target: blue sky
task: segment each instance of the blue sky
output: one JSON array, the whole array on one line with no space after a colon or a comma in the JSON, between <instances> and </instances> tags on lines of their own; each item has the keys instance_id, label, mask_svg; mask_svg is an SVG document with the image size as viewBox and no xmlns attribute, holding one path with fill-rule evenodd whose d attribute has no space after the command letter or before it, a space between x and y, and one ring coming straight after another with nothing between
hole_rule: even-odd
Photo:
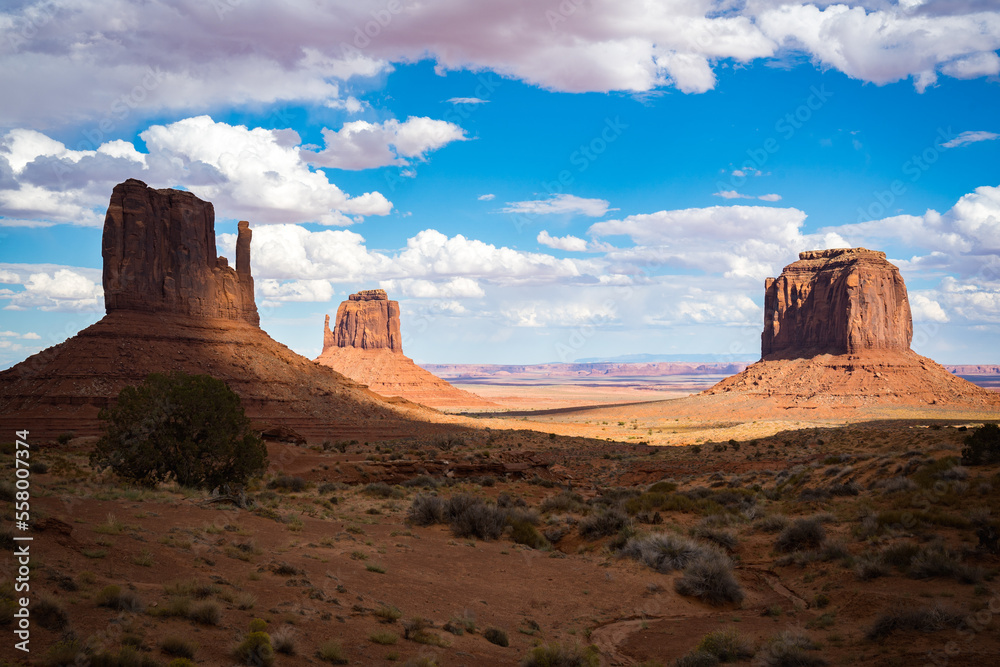
<instances>
[{"instance_id":1,"label":"blue sky","mask_svg":"<svg viewBox=\"0 0 1000 667\"><path fill-rule=\"evenodd\" d=\"M305 9L283 2L146 3L75 0L23 5L0 13L0 87L15 92L0 107L0 368L64 339L102 316L100 236L104 212L113 184L133 176L155 187L183 187L215 203L220 252L232 258L236 219L249 219L255 231L252 259L263 329L305 356L318 355L323 317L352 291L381 286L402 303L404 351L419 362L533 363L636 354L714 354L749 360L759 353L764 281L806 249L860 245L885 251L907 279L915 321L914 350L945 363L997 363L1000 305L1000 14L976 3L867 2L844 5L769 2L557 3L390 2L320 3Z\"/></svg>"}]
</instances>

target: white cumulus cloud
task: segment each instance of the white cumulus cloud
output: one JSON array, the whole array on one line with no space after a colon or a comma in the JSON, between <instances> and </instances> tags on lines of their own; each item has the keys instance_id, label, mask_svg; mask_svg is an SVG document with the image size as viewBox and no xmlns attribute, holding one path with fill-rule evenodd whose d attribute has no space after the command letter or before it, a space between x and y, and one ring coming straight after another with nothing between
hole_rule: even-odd
<instances>
[{"instance_id":1,"label":"white cumulus cloud","mask_svg":"<svg viewBox=\"0 0 1000 667\"><path fill-rule=\"evenodd\" d=\"M6 265L15 268L18 275L17 281L24 287L20 290L0 289L0 301L6 301L5 310L23 310L34 308L48 312L103 312L103 288L101 284L100 271L75 267L62 267L54 265Z\"/></svg>"},{"instance_id":2,"label":"white cumulus cloud","mask_svg":"<svg viewBox=\"0 0 1000 667\"><path fill-rule=\"evenodd\" d=\"M938 72L960 76L994 74L999 71L989 55L1000 47L1000 15L994 12L966 10L957 3L953 10L933 15L919 7L907 9L888 6L871 11L862 6L835 4L820 8L813 4L790 3L771 8L762 3L763 9L756 14L756 24L763 34L784 48L807 53L818 65L835 68L853 78L882 85L910 77L919 91L936 82Z\"/></svg>"},{"instance_id":3,"label":"white cumulus cloud","mask_svg":"<svg viewBox=\"0 0 1000 667\"><path fill-rule=\"evenodd\" d=\"M409 297L420 298L450 298L476 298L485 296L485 292L476 280L466 277L458 277L447 280L439 281L408 278L384 280L378 284L391 295L396 294Z\"/></svg>"},{"instance_id":4,"label":"white cumulus cloud","mask_svg":"<svg viewBox=\"0 0 1000 667\"><path fill-rule=\"evenodd\" d=\"M673 320L681 323L743 325L756 325L762 320L762 309L748 295L740 293L711 293L693 287L673 306L671 314Z\"/></svg>"},{"instance_id":5,"label":"white cumulus cloud","mask_svg":"<svg viewBox=\"0 0 1000 667\"><path fill-rule=\"evenodd\" d=\"M768 194L756 196L741 193L735 190L720 190L712 195L727 199L757 199L770 202L779 201L783 198L779 194ZM733 173L736 175L737 171ZM740 175L743 175L741 171Z\"/></svg>"},{"instance_id":6,"label":"white cumulus cloud","mask_svg":"<svg viewBox=\"0 0 1000 667\"><path fill-rule=\"evenodd\" d=\"M428 152L438 149L454 141L461 141L465 139L464 129L450 122L423 117L411 117L402 123L394 119L378 123L355 121L347 123L338 131L326 129L322 131L326 147L318 152L303 150L303 159L319 166L351 170L367 169L391 165L403 166L409 164L412 159L423 160Z\"/></svg>"},{"instance_id":7,"label":"white cumulus cloud","mask_svg":"<svg viewBox=\"0 0 1000 667\"><path fill-rule=\"evenodd\" d=\"M288 280L322 280L352 284L397 280L400 287L415 292L427 284L407 281L422 280L433 282L441 296L480 296L479 280L497 284L543 284L555 281L576 281L588 276L594 281L601 270L600 262L593 260L560 259L547 254L526 252L457 235L450 237L432 229L423 230L407 240L405 247L386 252L367 249L363 236L348 230L327 230L312 232L296 224L265 226L255 229L252 242L253 273L261 279ZM235 234L221 234L218 240L222 253L231 257L235 249Z\"/></svg>"},{"instance_id":8,"label":"white cumulus cloud","mask_svg":"<svg viewBox=\"0 0 1000 667\"><path fill-rule=\"evenodd\" d=\"M919 292L909 293L909 301L911 310L911 314L914 321L929 321L943 323L949 321L949 317L938 301L935 300L926 294Z\"/></svg>"},{"instance_id":9,"label":"white cumulus cloud","mask_svg":"<svg viewBox=\"0 0 1000 667\"><path fill-rule=\"evenodd\" d=\"M611 268L622 267L636 270L646 266L664 266L682 268L694 268L731 277L759 280L776 275L783 265L794 259L800 250L847 246L847 242L833 231L821 234L803 234L801 230L807 214L799 209L756 206L733 205L662 211L595 223L587 232L594 237L628 236L636 246L608 251L606 257L611 263Z\"/></svg>"},{"instance_id":10,"label":"white cumulus cloud","mask_svg":"<svg viewBox=\"0 0 1000 667\"><path fill-rule=\"evenodd\" d=\"M254 222L288 222L290 217L327 224L349 224L348 215L386 215L392 206L380 193L374 192L351 198L329 181L323 171L311 171L300 155L298 134L291 130L250 129L214 121L206 115L165 125L154 125L140 134L152 154L170 161L184 172L208 168L209 178L186 178L195 194L214 203L218 210L232 212L255 211Z\"/></svg>"},{"instance_id":11,"label":"white cumulus cloud","mask_svg":"<svg viewBox=\"0 0 1000 667\"><path fill-rule=\"evenodd\" d=\"M15 129L0 137L0 213L4 225L44 226L55 222L94 226L102 225L112 186L129 178L140 178L155 188L181 186L214 203L218 217L248 219L255 223L314 222L330 225L348 225L367 216L388 215L393 205L378 191L351 196L332 183L325 172L306 160L318 154L302 149L299 135L293 130L255 128L218 122L207 116L198 116L163 125L153 125L139 134L149 152L141 153L130 143L118 140L104 143L95 150L74 150L38 131ZM440 145L449 134L460 130L450 124L428 119L411 119L394 127L395 150L408 158L423 159L426 152ZM381 127L389 127L396 121L387 121ZM1 178L7 169L10 178Z\"/></svg>"},{"instance_id":12,"label":"white cumulus cloud","mask_svg":"<svg viewBox=\"0 0 1000 667\"><path fill-rule=\"evenodd\" d=\"M546 230L542 230L537 236L538 243L556 249L581 252L587 250L587 241L581 238L569 235L562 237L552 237Z\"/></svg>"},{"instance_id":13,"label":"white cumulus cloud","mask_svg":"<svg viewBox=\"0 0 1000 667\"><path fill-rule=\"evenodd\" d=\"M269 305L284 301L299 302L327 302L333 298L334 290L329 280L306 280L280 281L273 279L255 281L256 290L263 298L263 303Z\"/></svg>"},{"instance_id":14,"label":"white cumulus cloud","mask_svg":"<svg viewBox=\"0 0 1000 667\"><path fill-rule=\"evenodd\" d=\"M384 0L304 4L289 0L143 2L139 0L25 0L0 9L0 90L33 92L29 95L9 95L0 109L0 127L46 128L82 122L97 128L103 120L115 125L131 115L146 118L204 113L223 105L253 106L285 102L324 105L352 111L351 97L344 94L345 81L391 72L393 64L432 60L438 72L463 69L514 78L550 90L571 92L646 91L669 86L690 94L714 88L718 63L802 56L858 79L881 84L911 77L920 89L932 84L940 74L961 78L989 76L1000 73L1000 18L986 2L832 4L762 0L738 3L712 0L600 0L543 4L517 1L488 6L472 0L437 3L400 3L391 10ZM466 97L487 100L494 86L490 82Z\"/></svg>"}]
</instances>

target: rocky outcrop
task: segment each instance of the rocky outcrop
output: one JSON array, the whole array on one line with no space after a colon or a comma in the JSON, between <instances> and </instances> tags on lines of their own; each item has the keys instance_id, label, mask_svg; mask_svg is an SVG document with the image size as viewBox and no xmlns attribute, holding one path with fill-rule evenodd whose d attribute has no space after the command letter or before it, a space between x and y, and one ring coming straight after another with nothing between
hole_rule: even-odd
<instances>
[{"instance_id":1,"label":"rocky outcrop","mask_svg":"<svg viewBox=\"0 0 1000 667\"><path fill-rule=\"evenodd\" d=\"M908 350L870 350L855 354L823 354L807 358L768 358L755 363L739 374L729 377L705 392L711 395L731 397L744 405L758 407L761 414L769 411L766 405L784 414L793 414L798 410L823 418L845 417L853 410L870 411L905 408L931 411L941 408L960 408L981 411L1000 410L1000 395L956 376L932 360ZM719 410L737 411L719 406Z\"/></svg>"},{"instance_id":2,"label":"rocky outcrop","mask_svg":"<svg viewBox=\"0 0 1000 667\"><path fill-rule=\"evenodd\" d=\"M348 300L341 303L338 309L334 330L329 329L329 316L327 316L324 331L324 351L330 347L353 348L368 350L385 349L402 354L402 343L400 331L400 314L398 302L389 300L385 291L381 289L365 290L349 296Z\"/></svg>"},{"instance_id":3,"label":"rocky outcrop","mask_svg":"<svg viewBox=\"0 0 1000 667\"><path fill-rule=\"evenodd\" d=\"M329 314L325 317L322 353L315 361L319 364L327 366L364 385L380 395L401 397L410 401L437 408L482 407L494 404L472 393L459 389L415 364L411 359L403 355L400 328L399 306L397 302L389 300L385 290L373 289L352 294L338 308L336 322L331 330Z\"/></svg>"},{"instance_id":4,"label":"rocky outcrop","mask_svg":"<svg viewBox=\"0 0 1000 667\"><path fill-rule=\"evenodd\" d=\"M226 382L240 396L246 413L262 430L297 433L308 439L347 438L354 439L391 438L454 427L428 423L442 417L420 406L393 404L331 369L319 366L270 338L258 325L250 266L250 232L248 222L239 222L235 272L224 258L216 258L213 206L188 192L150 189L140 181L130 180L115 187L105 224L103 247L107 313L103 319L60 344L51 347L0 373L0 427L7 432L26 428L38 440L70 431L82 436L99 433L98 411L111 403L123 387L141 383L149 373L177 371L208 374Z\"/></svg>"},{"instance_id":5,"label":"rocky outcrop","mask_svg":"<svg viewBox=\"0 0 1000 667\"><path fill-rule=\"evenodd\" d=\"M255 325L259 324L250 269L251 230L247 221L239 221L235 271L229 266L226 258L217 256L213 205L188 192L170 189L157 190L136 179L130 179L114 187L106 216L102 245L104 263L103 282L107 313L122 311L156 312L244 321Z\"/></svg>"},{"instance_id":6,"label":"rocky outcrop","mask_svg":"<svg viewBox=\"0 0 1000 667\"><path fill-rule=\"evenodd\" d=\"M957 377L935 362L910 350L912 323L905 284L897 268L887 261L884 253L858 248L802 252L799 260L786 267L779 278L766 281L764 330L762 336L762 359L700 394L692 406L735 416L774 414L836 418L852 415L886 417L892 414L908 416L915 407L923 414L941 410L961 410L966 415L991 414L1000 408L1000 395Z\"/></svg>"},{"instance_id":7,"label":"rocky outcrop","mask_svg":"<svg viewBox=\"0 0 1000 667\"><path fill-rule=\"evenodd\" d=\"M860 248L801 252L798 261L786 266L779 277L767 279L765 286L765 319L762 337L762 358L777 356L789 358L814 356L818 354L854 354L869 350L908 350L912 339L912 321L905 284L897 268L886 260L885 253Z\"/></svg>"}]
</instances>

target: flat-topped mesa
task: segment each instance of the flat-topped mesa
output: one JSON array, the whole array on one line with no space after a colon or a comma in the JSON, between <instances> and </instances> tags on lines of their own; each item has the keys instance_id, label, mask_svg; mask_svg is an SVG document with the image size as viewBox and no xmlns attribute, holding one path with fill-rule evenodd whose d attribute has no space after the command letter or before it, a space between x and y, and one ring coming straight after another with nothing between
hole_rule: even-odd
<instances>
[{"instance_id":1,"label":"flat-topped mesa","mask_svg":"<svg viewBox=\"0 0 1000 667\"><path fill-rule=\"evenodd\" d=\"M323 350L315 360L318 364L331 368L383 396L397 397L436 408L463 408L495 405L486 399L455 387L416 364L402 353L400 312L398 302L389 299L382 288L353 293L339 305L334 326L331 331L329 314L325 316Z\"/></svg>"},{"instance_id":2,"label":"flat-topped mesa","mask_svg":"<svg viewBox=\"0 0 1000 667\"><path fill-rule=\"evenodd\" d=\"M361 291L352 295L338 307L334 328L330 330L328 314L324 326L324 351L331 347L350 347L367 350L378 349L386 349L402 354L402 348L400 328L400 314L398 302L390 300L383 289Z\"/></svg>"},{"instance_id":3,"label":"flat-topped mesa","mask_svg":"<svg viewBox=\"0 0 1000 667\"><path fill-rule=\"evenodd\" d=\"M905 285L897 267L887 261L885 253L861 248L805 251L799 254L799 260L785 267L778 279L768 278L765 283L764 328L762 336L762 357L808 357L823 354L855 354L870 350L909 350L912 337L912 319Z\"/></svg>"},{"instance_id":4,"label":"flat-topped mesa","mask_svg":"<svg viewBox=\"0 0 1000 667\"><path fill-rule=\"evenodd\" d=\"M217 256L213 205L189 192L171 189L153 189L137 179L130 179L114 187L106 217L102 245L104 263L103 280L106 311L138 311L237 320L259 326L259 317L254 299L254 287L250 267L251 230L247 221L239 221L236 248L236 270L231 269L226 258Z\"/></svg>"},{"instance_id":5,"label":"flat-topped mesa","mask_svg":"<svg viewBox=\"0 0 1000 667\"><path fill-rule=\"evenodd\" d=\"M362 290L349 296L349 301L388 301L387 293L382 289L372 289L370 290Z\"/></svg>"}]
</instances>

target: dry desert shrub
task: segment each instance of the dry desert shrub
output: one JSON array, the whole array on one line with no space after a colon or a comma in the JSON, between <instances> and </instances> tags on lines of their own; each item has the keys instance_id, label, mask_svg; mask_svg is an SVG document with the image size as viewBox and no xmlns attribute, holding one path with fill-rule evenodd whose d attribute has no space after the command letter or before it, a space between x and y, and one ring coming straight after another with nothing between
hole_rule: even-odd
<instances>
[{"instance_id":1,"label":"dry desert shrub","mask_svg":"<svg viewBox=\"0 0 1000 667\"><path fill-rule=\"evenodd\" d=\"M630 558L662 573L667 573L684 568L697 557L715 552L712 547L691 539L679 535L668 533L655 533L640 537L636 537L627 541L625 545L619 552L620 556Z\"/></svg>"},{"instance_id":2,"label":"dry desert shrub","mask_svg":"<svg viewBox=\"0 0 1000 667\"><path fill-rule=\"evenodd\" d=\"M441 498L427 494L418 494L414 499L408 512L407 521L412 524L419 526L427 526L445 521L444 502Z\"/></svg>"},{"instance_id":3,"label":"dry desert shrub","mask_svg":"<svg viewBox=\"0 0 1000 667\"><path fill-rule=\"evenodd\" d=\"M367 495L384 499L395 498L401 498L405 495L401 490L393 487L384 482L374 482L366 485L362 491Z\"/></svg>"},{"instance_id":4,"label":"dry desert shrub","mask_svg":"<svg viewBox=\"0 0 1000 667\"><path fill-rule=\"evenodd\" d=\"M809 549L815 549L819 547L825 538L825 530L819 517L797 519L785 528L780 534L776 541L775 546L778 551L787 552Z\"/></svg>"},{"instance_id":5,"label":"dry desert shrub","mask_svg":"<svg viewBox=\"0 0 1000 667\"><path fill-rule=\"evenodd\" d=\"M699 555L684 568L682 576L675 581L675 589L679 594L699 598L708 603L715 606L730 602L738 603L743 600L744 594L732 571L732 563L728 557L718 552L710 552L711 554Z\"/></svg>"},{"instance_id":6,"label":"dry desert shrub","mask_svg":"<svg viewBox=\"0 0 1000 667\"><path fill-rule=\"evenodd\" d=\"M349 661L345 655L341 644L335 640L328 640L321 645L317 652L317 657L324 661L334 664L348 664Z\"/></svg>"},{"instance_id":7,"label":"dry desert shrub","mask_svg":"<svg viewBox=\"0 0 1000 667\"><path fill-rule=\"evenodd\" d=\"M220 605L214 601L204 601L193 606L188 614L188 618L196 623L203 625L218 625L222 617Z\"/></svg>"},{"instance_id":8,"label":"dry desert shrub","mask_svg":"<svg viewBox=\"0 0 1000 667\"><path fill-rule=\"evenodd\" d=\"M704 526L698 526L693 529L692 534L696 537L715 544L729 551L733 551L738 547L739 541L735 534L730 531Z\"/></svg>"},{"instance_id":9,"label":"dry desert shrub","mask_svg":"<svg viewBox=\"0 0 1000 667\"><path fill-rule=\"evenodd\" d=\"M886 576L891 572L890 568L878 552L867 552L857 558L855 564L854 571L857 578L863 581L867 581L884 576Z\"/></svg>"},{"instance_id":10,"label":"dry desert shrub","mask_svg":"<svg viewBox=\"0 0 1000 667\"><path fill-rule=\"evenodd\" d=\"M965 447L962 451L962 462L966 465L980 465L1000 462L1000 427L996 424L986 424L975 431L965 439Z\"/></svg>"},{"instance_id":11,"label":"dry desert shrub","mask_svg":"<svg viewBox=\"0 0 1000 667\"><path fill-rule=\"evenodd\" d=\"M143 610L143 604L136 594L129 591L123 591L118 585L109 585L100 591L94 598L97 606L105 607L119 611L140 612Z\"/></svg>"},{"instance_id":12,"label":"dry desert shrub","mask_svg":"<svg viewBox=\"0 0 1000 667\"><path fill-rule=\"evenodd\" d=\"M169 636L161 641L160 648L163 653L169 656L189 659L193 658L198 648L197 644L189 640L175 636Z\"/></svg>"},{"instance_id":13,"label":"dry desert shrub","mask_svg":"<svg viewBox=\"0 0 1000 667\"><path fill-rule=\"evenodd\" d=\"M909 565L908 575L918 579L939 576L951 577L962 583L972 584L981 581L985 575L981 568L964 564L961 555L940 543L932 543L921 548L912 558Z\"/></svg>"},{"instance_id":14,"label":"dry desert shrub","mask_svg":"<svg viewBox=\"0 0 1000 667\"><path fill-rule=\"evenodd\" d=\"M233 657L241 664L253 667L271 667L274 663L274 651L269 634L262 630L251 630L233 650Z\"/></svg>"},{"instance_id":15,"label":"dry desert shrub","mask_svg":"<svg viewBox=\"0 0 1000 667\"><path fill-rule=\"evenodd\" d=\"M453 615L451 619L443 626L444 630L460 637L467 632L471 634L475 632L476 628L475 614L469 610L465 610L460 614Z\"/></svg>"},{"instance_id":16,"label":"dry desert shrub","mask_svg":"<svg viewBox=\"0 0 1000 667\"><path fill-rule=\"evenodd\" d=\"M784 514L772 514L757 520L754 524L755 529L762 532L773 533L779 532L788 526L790 520Z\"/></svg>"},{"instance_id":17,"label":"dry desert shrub","mask_svg":"<svg viewBox=\"0 0 1000 667\"><path fill-rule=\"evenodd\" d=\"M450 524L453 535L462 538L473 537L486 540L498 539L503 533L507 517L506 512L492 504L482 501L466 506L455 512L448 512L453 515Z\"/></svg>"},{"instance_id":18,"label":"dry desert shrub","mask_svg":"<svg viewBox=\"0 0 1000 667\"><path fill-rule=\"evenodd\" d=\"M267 484L268 489L292 492L302 492L308 487L307 483L303 478L296 476L284 475L280 475Z\"/></svg>"},{"instance_id":19,"label":"dry desert shrub","mask_svg":"<svg viewBox=\"0 0 1000 667\"><path fill-rule=\"evenodd\" d=\"M542 549L549 546L548 541L529 520L520 518L510 518L508 521L511 527L511 532L510 537L514 542L528 546L534 549Z\"/></svg>"},{"instance_id":20,"label":"dry desert shrub","mask_svg":"<svg viewBox=\"0 0 1000 667\"><path fill-rule=\"evenodd\" d=\"M556 643L550 643L534 647L520 662L520 667L598 667L601 663L597 651L590 648L582 649L578 646L566 646Z\"/></svg>"},{"instance_id":21,"label":"dry desert shrub","mask_svg":"<svg viewBox=\"0 0 1000 667\"><path fill-rule=\"evenodd\" d=\"M755 656L755 664L764 667L822 667L828 664L824 659L810 653L818 648L807 636L791 631L787 631L770 640Z\"/></svg>"},{"instance_id":22,"label":"dry desert shrub","mask_svg":"<svg viewBox=\"0 0 1000 667\"><path fill-rule=\"evenodd\" d=\"M630 519L626 513L618 509L608 509L597 511L581 520L579 524L579 534L587 540L593 540L617 534L630 524Z\"/></svg>"},{"instance_id":23,"label":"dry desert shrub","mask_svg":"<svg viewBox=\"0 0 1000 667\"><path fill-rule=\"evenodd\" d=\"M376 644L383 645L392 645L397 643L399 637L394 633L387 630L379 630L371 633L369 636L369 640Z\"/></svg>"},{"instance_id":24,"label":"dry desert shrub","mask_svg":"<svg viewBox=\"0 0 1000 667\"><path fill-rule=\"evenodd\" d=\"M443 483L435 477L426 474L422 474L402 482L402 487L436 489Z\"/></svg>"},{"instance_id":25,"label":"dry desert shrub","mask_svg":"<svg viewBox=\"0 0 1000 667\"><path fill-rule=\"evenodd\" d=\"M273 633L272 632L271 638L273 649L277 652L286 655L295 655L297 650L294 627L290 625L283 625L283 626Z\"/></svg>"},{"instance_id":26,"label":"dry desert shrub","mask_svg":"<svg viewBox=\"0 0 1000 667\"><path fill-rule=\"evenodd\" d=\"M585 506L582 497L578 494L568 491L563 491L555 495L545 498L540 505L539 510L544 513L555 512L580 512Z\"/></svg>"},{"instance_id":27,"label":"dry desert shrub","mask_svg":"<svg viewBox=\"0 0 1000 667\"><path fill-rule=\"evenodd\" d=\"M898 609L887 612L879 616L866 633L866 638L875 641L880 641L897 631L906 631L933 632L942 630L952 627L958 627L964 622L960 613L937 606L914 609Z\"/></svg>"},{"instance_id":28,"label":"dry desert shrub","mask_svg":"<svg viewBox=\"0 0 1000 667\"><path fill-rule=\"evenodd\" d=\"M388 605L382 605L373 612L374 616L384 623L392 623L401 618L402 612L397 607Z\"/></svg>"},{"instance_id":29,"label":"dry desert shrub","mask_svg":"<svg viewBox=\"0 0 1000 667\"><path fill-rule=\"evenodd\" d=\"M695 650L683 656L675 661L674 667L715 667L720 664L720 660L714 655L705 651Z\"/></svg>"},{"instance_id":30,"label":"dry desert shrub","mask_svg":"<svg viewBox=\"0 0 1000 667\"><path fill-rule=\"evenodd\" d=\"M483 633L483 637L488 641L496 645L503 647L509 647L509 640L506 631L498 628L492 627L486 629Z\"/></svg>"},{"instance_id":31,"label":"dry desert shrub","mask_svg":"<svg viewBox=\"0 0 1000 667\"><path fill-rule=\"evenodd\" d=\"M57 632L66 628L69 623L67 613L60 604L51 598L43 597L31 606L31 617L43 628L50 631Z\"/></svg>"},{"instance_id":32,"label":"dry desert shrub","mask_svg":"<svg viewBox=\"0 0 1000 667\"><path fill-rule=\"evenodd\" d=\"M725 629L711 632L704 636L696 648L700 651L708 653L716 657L721 662L734 662L752 657L754 653L751 642L734 628L730 627Z\"/></svg>"}]
</instances>

